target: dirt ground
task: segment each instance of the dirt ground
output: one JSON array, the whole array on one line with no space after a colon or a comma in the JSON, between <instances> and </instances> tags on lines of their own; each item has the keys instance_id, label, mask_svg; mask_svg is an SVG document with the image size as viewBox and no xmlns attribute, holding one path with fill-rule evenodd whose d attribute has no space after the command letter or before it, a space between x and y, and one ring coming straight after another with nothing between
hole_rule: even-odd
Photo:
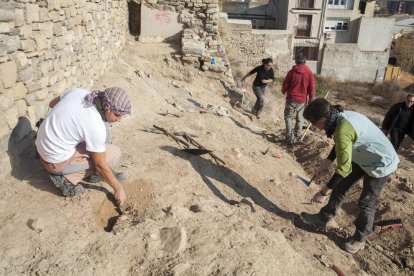
<instances>
[{"instance_id":1,"label":"dirt ground","mask_svg":"<svg viewBox=\"0 0 414 276\"><path fill-rule=\"evenodd\" d=\"M221 73L204 72L171 57L178 50L174 45L136 42L131 40L120 55L117 62L97 81L96 88L119 86L128 91L133 103L133 114L111 127L113 142L123 149L123 159L118 169L129 175L125 186L128 198L120 216L111 201L110 187L103 183L98 185L86 184L85 194L65 200L53 185L37 160L27 159L13 167L12 176L3 179L0 188L0 275L30 274L41 275L47 274L120 275L335 275L332 265L338 266L346 275L408 275L413 273L404 258L414 254L413 173L414 148L411 141L407 141L400 153L401 163L382 193L376 220L400 218L406 221L403 228L371 234L367 249L353 256L342 250L342 244L354 231L353 221L357 213L357 199L362 186L356 185L328 234L312 233L295 224L295 219L301 211L317 212L322 206L310 203L310 199L324 181L318 180L308 188L295 177L309 179L329 150L332 142L318 132L310 132L304 144L295 144L289 148L284 142L283 99L278 82L268 92L264 114L260 120L252 118L246 111L256 100L248 87L246 94L247 104L235 89L229 78ZM380 118L385 111L385 106L372 105L373 98L333 91L330 99L367 115ZM182 151L182 147L169 137L154 129L154 124L174 133L186 132L206 148L212 150L226 165L219 164L208 155L195 156Z\"/></svg>"}]
</instances>

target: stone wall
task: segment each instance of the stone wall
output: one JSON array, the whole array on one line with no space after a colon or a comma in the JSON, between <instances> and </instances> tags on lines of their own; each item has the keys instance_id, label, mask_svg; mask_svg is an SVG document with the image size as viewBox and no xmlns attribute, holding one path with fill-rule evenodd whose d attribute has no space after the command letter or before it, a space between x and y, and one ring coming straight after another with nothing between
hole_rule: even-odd
<instances>
[{"instance_id":1,"label":"stone wall","mask_svg":"<svg viewBox=\"0 0 414 276\"><path fill-rule=\"evenodd\" d=\"M388 61L389 51L361 51L357 44L326 44L324 49L322 69L321 75L335 78L341 81L352 81L369 82L373 83L376 82L382 82Z\"/></svg>"},{"instance_id":2,"label":"stone wall","mask_svg":"<svg viewBox=\"0 0 414 276\"><path fill-rule=\"evenodd\" d=\"M0 135L0 176L11 171L11 159L25 151L33 140L35 134L33 130L35 122L47 113L48 103L51 99L72 87L83 87L90 88L96 80L113 61L125 43L128 27L128 17L127 0L46 0L42 1L32 0L13 0L0 3L0 110L1 114Z\"/></svg>"},{"instance_id":3,"label":"stone wall","mask_svg":"<svg viewBox=\"0 0 414 276\"><path fill-rule=\"evenodd\" d=\"M261 64L261 60L268 57L274 58L273 59L275 66L278 70L276 72L278 76L282 75L284 76L294 63L292 55L292 44L293 36L286 31L282 30L256 30L252 29L250 20L237 20L227 19L224 15L220 20L220 30L223 43L232 65L234 73L236 72L234 67L241 63L249 67L253 67Z\"/></svg>"},{"instance_id":4,"label":"stone wall","mask_svg":"<svg viewBox=\"0 0 414 276\"><path fill-rule=\"evenodd\" d=\"M162 41L177 37L173 33L178 31L179 26L182 25L182 35L181 39L182 53L182 60L190 64L195 63L200 64L201 60L204 63L203 70L209 70L221 72L227 72L230 70L228 61L221 45L220 35L218 29L218 15L219 9L218 4L218 0L129 0L140 5L142 11L146 10L151 14L143 15L141 11L141 16L146 18L145 27L139 38L140 41ZM170 21L170 25L168 34L166 29L162 30L157 25L161 25L158 21Z\"/></svg>"}]
</instances>

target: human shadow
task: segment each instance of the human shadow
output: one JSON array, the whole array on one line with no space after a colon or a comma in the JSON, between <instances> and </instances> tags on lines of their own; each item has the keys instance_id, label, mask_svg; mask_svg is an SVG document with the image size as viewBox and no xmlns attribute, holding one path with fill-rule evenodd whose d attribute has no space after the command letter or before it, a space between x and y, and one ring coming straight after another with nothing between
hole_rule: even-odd
<instances>
[{"instance_id":1,"label":"human shadow","mask_svg":"<svg viewBox=\"0 0 414 276\"><path fill-rule=\"evenodd\" d=\"M317 230L312 226L303 222L300 215L298 215L294 218L293 222L294 226L298 229L300 229L307 232L315 234L324 235L335 243L336 246L343 249L343 245L347 237L345 233L341 232L341 229L329 228L325 231Z\"/></svg>"},{"instance_id":2,"label":"human shadow","mask_svg":"<svg viewBox=\"0 0 414 276\"><path fill-rule=\"evenodd\" d=\"M9 157L11 166L11 175L18 180L24 180L33 187L39 190L49 192L58 196L59 190L52 183L49 179L48 174L43 168L38 157L35 146L36 132L32 127L28 118L24 117L19 117L18 122L11 134L8 143L8 148L7 153Z\"/></svg>"},{"instance_id":3,"label":"human shadow","mask_svg":"<svg viewBox=\"0 0 414 276\"><path fill-rule=\"evenodd\" d=\"M218 165L207 159L205 159L199 156L192 156L172 146L162 146L161 149L190 162L194 170L198 172L209 189L219 198L223 201L231 205L234 205L239 202L234 200L228 199L212 181L211 178L231 188L244 199L251 198L256 205L261 207L269 212L273 213L278 216L292 221L296 215L295 213L286 211L282 209L268 199L256 188L251 185L241 176L236 172L227 167Z\"/></svg>"},{"instance_id":4,"label":"human shadow","mask_svg":"<svg viewBox=\"0 0 414 276\"><path fill-rule=\"evenodd\" d=\"M237 126L241 128L245 129L249 131L253 134L258 135L264 138L269 142L274 143L278 142L276 135L274 133L270 133L265 131L261 131L255 130L249 127L242 124L231 116L228 116L233 123Z\"/></svg>"},{"instance_id":5,"label":"human shadow","mask_svg":"<svg viewBox=\"0 0 414 276\"><path fill-rule=\"evenodd\" d=\"M242 102L243 95L239 93L230 87L227 83L222 80L220 80L220 82L227 93L230 99L230 103L233 107L237 102Z\"/></svg>"}]
</instances>

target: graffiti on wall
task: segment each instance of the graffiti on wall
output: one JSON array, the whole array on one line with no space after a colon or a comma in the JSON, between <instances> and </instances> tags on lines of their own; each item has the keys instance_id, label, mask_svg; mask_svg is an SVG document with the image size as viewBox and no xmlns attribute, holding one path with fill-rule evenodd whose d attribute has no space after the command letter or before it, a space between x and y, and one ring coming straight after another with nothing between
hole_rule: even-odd
<instances>
[{"instance_id":1,"label":"graffiti on wall","mask_svg":"<svg viewBox=\"0 0 414 276\"><path fill-rule=\"evenodd\" d=\"M172 12L168 11L157 11L155 15L155 18L157 22L164 23L171 23Z\"/></svg>"}]
</instances>

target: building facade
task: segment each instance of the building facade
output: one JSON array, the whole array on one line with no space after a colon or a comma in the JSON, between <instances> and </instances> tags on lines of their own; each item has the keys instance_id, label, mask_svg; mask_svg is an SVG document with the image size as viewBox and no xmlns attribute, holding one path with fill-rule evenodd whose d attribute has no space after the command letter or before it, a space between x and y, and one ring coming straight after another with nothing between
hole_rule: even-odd
<instances>
[{"instance_id":1,"label":"building facade","mask_svg":"<svg viewBox=\"0 0 414 276\"><path fill-rule=\"evenodd\" d=\"M245 8L250 6L245 4L244 10L238 10L238 19L250 20L253 13L256 17L258 11L264 12L268 22L273 22L266 25L265 21L256 23L256 29L268 29L268 35L282 33L288 34L288 48L292 64L296 55L299 51L305 54L308 64L314 72L344 80L365 81L369 82L380 81L388 61L389 51L391 43L391 29L395 20L388 18L380 18L374 17L375 1L363 0L270 0L268 4L251 9ZM376 62L364 64L359 61L372 59ZM342 63L346 65L343 70L335 67Z\"/></svg>"}]
</instances>

